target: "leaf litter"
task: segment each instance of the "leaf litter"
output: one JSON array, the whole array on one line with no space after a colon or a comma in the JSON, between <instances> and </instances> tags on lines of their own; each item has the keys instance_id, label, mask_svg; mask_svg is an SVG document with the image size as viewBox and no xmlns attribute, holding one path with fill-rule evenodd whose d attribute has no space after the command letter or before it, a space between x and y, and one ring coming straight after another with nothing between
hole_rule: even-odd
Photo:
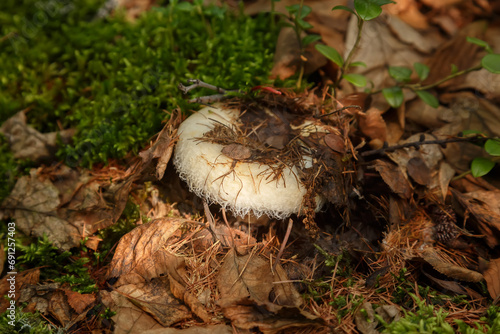
<instances>
[{"instance_id":1,"label":"leaf litter","mask_svg":"<svg viewBox=\"0 0 500 334\"><path fill-rule=\"evenodd\" d=\"M312 214L296 224L281 260L275 262L284 231L282 222L270 219L260 225L229 215L229 223L217 215L212 225L200 214L203 210L200 200L187 193L169 166L182 113L172 114L169 122L138 158L129 159L129 169L112 162L109 166L86 171L59 165L32 169L29 175L20 178L10 196L1 203L2 217L13 217L23 234L39 237L45 235L62 251L78 247L83 239L96 251L101 241L94 234L99 230L117 223L130 197L140 206L142 215L135 228L120 239L100 283L107 287L96 293L82 294L71 290L65 284L40 282L40 268L23 271L17 277L19 300L27 304L26 310L38 310L63 327L74 330L76 325L97 326L95 316L87 315L99 302L116 313L112 318L114 332L177 333L176 329L196 329L208 333L258 331L265 333L294 332L312 333L343 332L378 333L376 313L387 322L398 320L405 308L410 310L408 294L395 303L402 277L411 284L426 284L450 295L466 295L471 306L466 314L449 299L443 300L452 317L471 324L478 321L488 304L486 295L476 283L485 281L489 296L496 300L500 294L499 261L496 255L500 237L498 183L491 179L453 178L467 169L470 159L481 154L470 142L403 148L375 158L363 160L356 154L369 141L372 148L427 139L446 139L472 127L490 136L498 136L500 114L496 105L480 96L462 90L477 86L483 96L493 100L498 99L498 77L481 76L479 71L440 86L440 108L431 110L410 94L406 94L404 108L393 110L378 96L369 103L353 86L342 87L341 106L360 105L362 110L351 108L322 118L340 127L339 133L311 139L317 145L321 143L325 167L336 159L330 156L351 154L356 162L340 172L350 175L355 171L360 175L358 179L350 178L341 201L327 190L337 186L324 181L315 191L323 193L332 206L317 214ZM495 48L500 47L492 28L470 21L465 14L471 5L465 4L422 15L413 1L402 1L387 10L383 17L370 23L355 59L369 65L359 70L380 87L390 80L383 67L426 62L432 69L429 83L449 74L449 62L465 68L478 58L478 48L463 48L465 34L484 38ZM344 53L352 46L355 27L341 11L323 11L319 2L304 1L314 9L309 21L326 43ZM39 161L49 158L53 135L41 135L26 125L25 113L20 113L9 120L23 131L11 144L17 155ZM289 36L277 42L285 52L275 58L275 75L286 79L297 71L297 55L282 46L296 43ZM267 138L270 159L275 151L286 146L287 132L271 133L265 127L259 135ZM334 76L336 65L309 57L311 72L319 70L325 80ZM242 142L226 142L227 155L248 159L249 152ZM247 13L261 12L268 4L259 1L246 4ZM38 152L27 151L23 139L38 138ZM325 114L336 109L318 101L308 104ZM483 13L488 4L480 1L474 10ZM154 183L153 190L145 190L143 184L146 179ZM277 2L277 10L284 12L288 1ZM440 1L423 1L427 6L439 8ZM445 36L436 28L436 24L451 36ZM175 206L168 197L181 199ZM8 287L3 280L0 289L5 292ZM4 125L1 132L8 134L8 127ZM456 8L453 16L446 11Z\"/></svg>"}]
</instances>

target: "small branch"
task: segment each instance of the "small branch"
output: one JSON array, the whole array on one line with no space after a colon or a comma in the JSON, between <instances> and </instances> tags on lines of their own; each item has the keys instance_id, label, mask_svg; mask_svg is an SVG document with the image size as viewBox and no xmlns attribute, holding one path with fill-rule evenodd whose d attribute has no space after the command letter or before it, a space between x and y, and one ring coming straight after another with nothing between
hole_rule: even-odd
<instances>
[{"instance_id":1,"label":"small branch","mask_svg":"<svg viewBox=\"0 0 500 334\"><path fill-rule=\"evenodd\" d=\"M358 109L362 111L362 109L360 106L356 105L348 105L350 106L346 106L339 109L337 109L332 112L321 115L314 115L314 117L319 119L320 118L328 116L333 114L338 113L342 111L347 109L354 108Z\"/></svg>"},{"instance_id":2,"label":"small branch","mask_svg":"<svg viewBox=\"0 0 500 334\"><path fill-rule=\"evenodd\" d=\"M199 87L202 88L206 88L217 92L218 94L200 97L188 100L189 103L195 103L206 104L220 101L227 97L228 92L241 92L238 90L227 90L223 88L213 85L204 82L198 79L189 79L188 82L192 85L186 86L181 83L178 84L178 88L182 91L183 94L186 94L192 90Z\"/></svg>"}]
</instances>

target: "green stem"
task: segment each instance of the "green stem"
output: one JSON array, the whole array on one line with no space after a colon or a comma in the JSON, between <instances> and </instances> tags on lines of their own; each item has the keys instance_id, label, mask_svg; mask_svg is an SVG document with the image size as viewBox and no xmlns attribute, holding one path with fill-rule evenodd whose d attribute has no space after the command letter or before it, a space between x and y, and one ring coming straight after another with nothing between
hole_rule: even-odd
<instances>
[{"instance_id":1,"label":"green stem","mask_svg":"<svg viewBox=\"0 0 500 334\"><path fill-rule=\"evenodd\" d=\"M396 86L404 89L406 88L411 90L415 92L417 91L421 91L430 89L436 87L445 82L455 78L456 77L475 71L479 70L483 68L480 64L461 71L454 72L456 73L451 74L436 82L422 87L420 83L414 84L401 84ZM384 89L379 89L369 93L373 95L380 93Z\"/></svg>"},{"instance_id":2,"label":"green stem","mask_svg":"<svg viewBox=\"0 0 500 334\"><path fill-rule=\"evenodd\" d=\"M340 75L338 79L336 81L333 86L333 93L334 99L336 96L337 88L342 80L343 76L344 73L348 70L350 62L351 62L352 58L357 50L358 47L361 39L363 26L364 24L364 20L360 17L356 15L357 16L358 24L358 32L356 38L356 40L345 61L343 65L340 70Z\"/></svg>"},{"instance_id":3,"label":"green stem","mask_svg":"<svg viewBox=\"0 0 500 334\"><path fill-rule=\"evenodd\" d=\"M300 1L299 9L298 13L295 15L294 20L294 28L299 46L300 54L299 59L300 57L300 68L299 77L297 83L297 89L301 89L301 82L303 77L304 69L305 65L303 59L303 51L304 53L301 37L301 33L302 31L298 24L298 17L300 20L304 0Z\"/></svg>"}]
</instances>

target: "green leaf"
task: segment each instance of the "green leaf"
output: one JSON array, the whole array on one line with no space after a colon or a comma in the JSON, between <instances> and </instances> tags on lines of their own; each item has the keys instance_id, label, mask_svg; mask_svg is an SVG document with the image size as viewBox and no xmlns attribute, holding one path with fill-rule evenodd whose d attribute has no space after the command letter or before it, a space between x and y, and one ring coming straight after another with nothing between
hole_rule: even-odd
<instances>
[{"instance_id":1,"label":"green leaf","mask_svg":"<svg viewBox=\"0 0 500 334\"><path fill-rule=\"evenodd\" d=\"M365 68L367 67L366 63L359 61L355 62L351 62L353 63L349 64L349 67L365 67Z\"/></svg>"},{"instance_id":2,"label":"green leaf","mask_svg":"<svg viewBox=\"0 0 500 334\"><path fill-rule=\"evenodd\" d=\"M340 5L339 5L332 8L332 12L334 10L344 10L349 12L355 15L357 14L350 8L346 6Z\"/></svg>"},{"instance_id":3,"label":"green leaf","mask_svg":"<svg viewBox=\"0 0 500 334\"><path fill-rule=\"evenodd\" d=\"M493 156L500 156L500 140L498 139L488 139L485 144L484 147L487 153Z\"/></svg>"},{"instance_id":4,"label":"green leaf","mask_svg":"<svg viewBox=\"0 0 500 334\"><path fill-rule=\"evenodd\" d=\"M367 82L367 80L365 76L360 74L345 74L344 76L343 74L343 78L354 85L359 87L363 87L366 86Z\"/></svg>"},{"instance_id":5,"label":"green leaf","mask_svg":"<svg viewBox=\"0 0 500 334\"><path fill-rule=\"evenodd\" d=\"M484 135L481 131L475 130L465 130L461 132L464 137L466 137L474 135Z\"/></svg>"},{"instance_id":6,"label":"green leaf","mask_svg":"<svg viewBox=\"0 0 500 334\"><path fill-rule=\"evenodd\" d=\"M413 65L416 72L421 81L425 80L428 77L430 70L428 66L424 64L417 62Z\"/></svg>"},{"instance_id":7,"label":"green leaf","mask_svg":"<svg viewBox=\"0 0 500 334\"><path fill-rule=\"evenodd\" d=\"M454 74L458 72L458 68L455 64L451 64L451 74Z\"/></svg>"},{"instance_id":8,"label":"green leaf","mask_svg":"<svg viewBox=\"0 0 500 334\"><path fill-rule=\"evenodd\" d=\"M487 70L492 73L496 74L500 74L500 54L489 54L485 56L484 56L481 61L481 65Z\"/></svg>"},{"instance_id":9,"label":"green leaf","mask_svg":"<svg viewBox=\"0 0 500 334\"><path fill-rule=\"evenodd\" d=\"M425 103L434 108L438 108L439 106L439 102L437 98L433 95L427 91L416 91L416 93L420 99L424 101Z\"/></svg>"},{"instance_id":10,"label":"green leaf","mask_svg":"<svg viewBox=\"0 0 500 334\"><path fill-rule=\"evenodd\" d=\"M306 46L321 39L321 36L315 34L311 34L306 36L302 39L302 45L305 46Z\"/></svg>"},{"instance_id":11,"label":"green leaf","mask_svg":"<svg viewBox=\"0 0 500 334\"><path fill-rule=\"evenodd\" d=\"M471 164L471 171L473 176L476 177L480 177L485 175L491 171L495 165L495 163L494 162L490 160L485 158L480 157L474 159Z\"/></svg>"},{"instance_id":12,"label":"green leaf","mask_svg":"<svg viewBox=\"0 0 500 334\"><path fill-rule=\"evenodd\" d=\"M194 7L191 3L184 1L177 4L176 3L175 9L177 10L184 11L188 12L192 10Z\"/></svg>"},{"instance_id":13,"label":"green leaf","mask_svg":"<svg viewBox=\"0 0 500 334\"><path fill-rule=\"evenodd\" d=\"M301 19L298 19L297 18L296 23L302 30L307 30L313 28L313 25Z\"/></svg>"},{"instance_id":14,"label":"green leaf","mask_svg":"<svg viewBox=\"0 0 500 334\"><path fill-rule=\"evenodd\" d=\"M340 67L342 67L344 63L344 61L342 57L339 52L335 49L329 46L321 44L319 44L315 45L315 47L319 52L327 58L334 62L334 63Z\"/></svg>"},{"instance_id":15,"label":"green leaf","mask_svg":"<svg viewBox=\"0 0 500 334\"><path fill-rule=\"evenodd\" d=\"M358 14L363 20L368 21L373 19L379 16L382 12L381 6L387 4L391 3L395 3L394 1L380 0L354 0L354 5L355 9Z\"/></svg>"},{"instance_id":16,"label":"green leaf","mask_svg":"<svg viewBox=\"0 0 500 334\"><path fill-rule=\"evenodd\" d=\"M410 81L411 77L412 70L410 68L397 66L391 66L393 67L389 67L388 72L389 70L389 75L395 79L397 81L402 82L406 82Z\"/></svg>"},{"instance_id":17,"label":"green leaf","mask_svg":"<svg viewBox=\"0 0 500 334\"><path fill-rule=\"evenodd\" d=\"M291 14L294 14L298 12L300 8L300 5L298 4L293 4L295 5L287 6L285 7L287 11Z\"/></svg>"},{"instance_id":18,"label":"green leaf","mask_svg":"<svg viewBox=\"0 0 500 334\"><path fill-rule=\"evenodd\" d=\"M391 88L386 88L382 90L383 95L391 107L396 108L402 105L402 104L404 100L404 96L401 88L399 87L389 87Z\"/></svg>"},{"instance_id":19,"label":"green leaf","mask_svg":"<svg viewBox=\"0 0 500 334\"><path fill-rule=\"evenodd\" d=\"M298 18L302 19L304 18L312 12L312 11L311 7L307 6L308 5L303 5L302 10L300 13L300 17Z\"/></svg>"},{"instance_id":20,"label":"green leaf","mask_svg":"<svg viewBox=\"0 0 500 334\"><path fill-rule=\"evenodd\" d=\"M471 37L467 36L466 39L469 42L473 44L475 44L486 49L488 52L492 52L491 46L485 41L482 40L474 37Z\"/></svg>"}]
</instances>

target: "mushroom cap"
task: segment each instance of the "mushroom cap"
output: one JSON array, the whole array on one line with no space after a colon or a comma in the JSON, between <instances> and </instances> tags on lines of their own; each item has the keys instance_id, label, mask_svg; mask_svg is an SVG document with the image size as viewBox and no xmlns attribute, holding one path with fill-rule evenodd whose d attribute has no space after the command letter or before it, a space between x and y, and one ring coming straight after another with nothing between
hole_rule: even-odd
<instances>
[{"instance_id":1,"label":"mushroom cap","mask_svg":"<svg viewBox=\"0 0 500 334\"><path fill-rule=\"evenodd\" d=\"M278 167L246 159L233 159L222 152L226 146L208 141L200 140L204 134L212 130L216 124L224 125L232 129L238 126L240 113L238 109L217 104L212 106L205 107L188 117L180 126L178 130L179 137L175 149L174 164L180 176L188 185L191 191L211 203L217 203L226 209L231 210L236 216L244 216L251 213L258 217L264 214L273 218L283 219L293 214L301 214L304 208L303 203L307 190L299 179L299 172L296 166L281 166L281 172L277 178L274 170ZM316 210L320 209L324 201L321 197L316 196ZM304 157L304 164L310 164L311 157Z\"/></svg>"}]
</instances>

